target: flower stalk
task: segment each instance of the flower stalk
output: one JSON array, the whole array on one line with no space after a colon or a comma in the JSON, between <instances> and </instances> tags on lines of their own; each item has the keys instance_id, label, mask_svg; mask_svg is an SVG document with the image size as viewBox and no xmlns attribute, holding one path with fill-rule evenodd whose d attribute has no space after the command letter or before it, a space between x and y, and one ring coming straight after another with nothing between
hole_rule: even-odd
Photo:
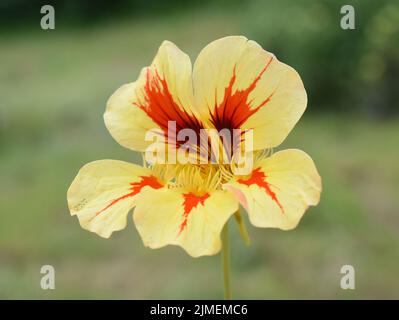
<instances>
[{"instance_id":1,"label":"flower stalk","mask_svg":"<svg viewBox=\"0 0 399 320\"><path fill-rule=\"evenodd\" d=\"M230 275L230 257L229 250L230 252L229 235L228 222L226 222L226 224L223 229L222 232L222 250L221 254L222 262L222 269L224 288L224 299L227 300L231 300L232 296L231 294Z\"/></svg>"}]
</instances>

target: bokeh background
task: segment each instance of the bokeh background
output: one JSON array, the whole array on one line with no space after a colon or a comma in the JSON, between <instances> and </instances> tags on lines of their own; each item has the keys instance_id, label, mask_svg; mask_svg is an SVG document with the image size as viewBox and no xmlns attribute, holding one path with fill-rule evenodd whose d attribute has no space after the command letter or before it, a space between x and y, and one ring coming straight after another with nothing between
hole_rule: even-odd
<instances>
[{"instance_id":1,"label":"bokeh background","mask_svg":"<svg viewBox=\"0 0 399 320\"><path fill-rule=\"evenodd\" d=\"M117 144L106 130L102 117L107 99L119 85L135 80L140 69L151 62L161 42L166 39L173 41L194 60L201 48L211 41L224 36L240 34L257 41L281 60L297 69L301 75L309 96L308 109L287 140L278 149L297 147L309 153L315 161L323 179L323 191L320 205L309 210L296 230L288 232L248 226L253 245L245 247L232 224L232 269L234 297L260 299L322 299L399 298L399 80L399 2L394 0L330 1L261 1L205 1L162 0L140 1L71 1L1 0L0 8L0 298L67 299L103 298L142 299L149 298L194 299L223 297L219 256L192 259L176 246L153 251L144 247L130 218L127 229L105 240L80 228L76 218L68 215L66 192L79 167L93 160L110 158L138 162L140 157ZM41 4L54 4L57 29L46 31L40 29ZM56 289L44 291L40 287L40 267L46 264L54 265L56 273ZM351 3L356 9L356 30L340 29L340 7ZM356 271L356 290L340 289L341 265L352 264Z\"/></svg>"}]
</instances>

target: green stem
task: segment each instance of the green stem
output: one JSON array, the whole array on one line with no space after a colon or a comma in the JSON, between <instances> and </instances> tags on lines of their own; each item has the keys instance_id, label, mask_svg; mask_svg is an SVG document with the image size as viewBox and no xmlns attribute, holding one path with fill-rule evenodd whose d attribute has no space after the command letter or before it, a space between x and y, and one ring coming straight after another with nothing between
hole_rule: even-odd
<instances>
[{"instance_id":1,"label":"green stem","mask_svg":"<svg viewBox=\"0 0 399 320\"><path fill-rule=\"evenodd\" d=\"M223 274L224 290L224 299L226 300L230 300L231 298L230 276L230 267L229 246L229 237L228 222L226 222L226 224L223 229L222 232L222 251L221 255L222 261L222 270Z\"/></svg>"}]
</instances>

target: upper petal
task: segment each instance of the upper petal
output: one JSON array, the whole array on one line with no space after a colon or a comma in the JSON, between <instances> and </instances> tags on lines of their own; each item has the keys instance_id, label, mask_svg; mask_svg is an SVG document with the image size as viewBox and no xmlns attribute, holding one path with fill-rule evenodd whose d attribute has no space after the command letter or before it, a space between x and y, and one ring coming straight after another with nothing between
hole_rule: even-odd
<instances>
[{"instance_id":1,"label":"upper petal","mask_svg":"<svg viewBox=\"0 0 399 320\"><path fill-rule=\"evenodd\" d=\"M164 188L158 190L150 189L144 190L138 202L133 216L135 224L145 245L151 248L159 248L168 245L179 245L189 254L194 257L217 254L221 247L220 233L227 220L238 208L238 203L231 194L225 191L215 191L199 195L180 189L168 189Z\"/></svg>"},{"instance_id":2,"label":"upper petal","mask_svg":"<svg viewBox=\"0 0 399 320\"><path fill-rule=\"evenodd\" d=\"M224 128L237 129L254 129L254 149L258 150L277 146L282 142L299 119L305 110L307 102L306 92L299 76L295 70L277 60L275 56L261 48L255 41L249 41L243 36L231 36L214 41L203 49L195 62L193 72L193 83L195 95L196 106L204 118L208 117L215 127L220 130Z\"/></svg>"},{"instance_id":3,"label":"upper petal","mask_svg":"<svg viewBox=\"0 0 399 320\"><path fill-rule=\"evenodd\" d=\"M68 204L71 215L77 215L80 223L83 228L96 233L101 236L107 238L115 231L125 228L127 215L129 211L135 204L136 197L144 187L159 188L163 186L157 177L154 176L150 170L139 166L121 161L113 160L100 160L89 163L82 167L73 181L67 193Z\"/></svg>"},{"instance_id":4,"label":"upper petal","mask_svg":"<svg viewBox=\"0 0 399 320\"><path fill-rule=\"evenodd\" d=\"M247 211L252 224L259 227L270 227L288 230L296 227L309 205L316 205L319 201L321 189L321 179L312 160L307 154L302 151L294 149L289 149L278 152L260 162L249 176L245 177L238 177L225 185L225 188L233 192Z\"/></svg>"},{"instance_id":5,"label":"upper petal","mask_svg":"<svg viewBox=\"0 0 399 320\"><path fill-rule=\"evenodd\" d=\"M193 98L191 63L189 57L169 41L164 41L160 47L150 67L143 68L137 81L123 86L112 95L107 104L107 108L104 115L105 123L112 136L122 145L133 150L144 151L152 141L145 141L146 132L151 131L162 132L166 138L168 125L168 121L176 121L176 128L198 126L199 122L193 114L191 109Z\"/></svg>"}]
</instances>

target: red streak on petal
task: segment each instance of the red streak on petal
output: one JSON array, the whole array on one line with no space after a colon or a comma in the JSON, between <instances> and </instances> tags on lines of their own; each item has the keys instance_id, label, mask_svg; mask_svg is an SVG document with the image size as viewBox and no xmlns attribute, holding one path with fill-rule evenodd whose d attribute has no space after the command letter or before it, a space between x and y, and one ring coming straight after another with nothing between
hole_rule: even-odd
<instances>
[{"instance_id":1,"label":"red streak on petal","mask_svg":"<svg viewBox=\"0 0 399 320\"><path fill-rule=\"evenodd\" d=\"M199 203L202 205L204 205L205 200L210 196L209 193L207 193L201 196L198 196L190 192L191 193L187 193L183 194L184 200L183 205L184 209L183 218L184 219L180 226L178 236L179 236L186 227L187 225L188 217L193 208L197 207Z\"/></svg>"},{"instance_id":2,"label":"red streak on petal","mask_svg":"<svg viewBox=\"0 0 399 320\"><path fill-rule=\"evenodd\" d=\"M254 170L249 178L245 180L243 179L238 179L237 182L244 184L248 186L255 184L264 189L265 191L272 199L278 206L281 210L284 215L284 209L282 205L279 201L276 194L271 190L270 186L265 180L266 176L264 172L260 171L260 168L258 168Z\"/></svg>"},{"instance_id":3,"label":"red streak on petal","mask_svg":"<svg viewBox=\"0 0 399 320\"><path fill-rule=\"evenodd\" d=\"M150 186L151 188L158 189L162 187L163 187L163 185L159 183L156 177L151 175L152 176L140 176L141 181L129 183L132 187L128 189L132 191L128 193L112 200L108 205L96 213L94 217L92 219L108 209L120 201L134 196L138 194L141 190L142 188L146 186Z\"/></svg>"},{"instance_id":4,"label":"red streak on petal","mask_svg":"<svg viewBox=\"0 0 399 320\"><path fill-rule=\"evenodd\" d=\"M234 67L232 76L228 85L225 89L223 101L218 105L215 108L211 116L212 121L216 128L219 130L226 128L231 129L237 129L252 115L261 107L269 102L273 95L272 93L256 107L250 107L251 101L247 101L248 97L256 86L259 80L271 64L273 57L271 57L259 74L247 88L242 90L236 90L233 94L233 86L236 80L236 67ZM215 101L217 97L215 91Z\"/></svg>"},{"instance_id":5,"label":"red streak on petal","mask_svg":"<svg viewBox=\"0 0 399 320\"><path fill-rule=\"evenodd\" d=\"M177 135L180 130L187 128L193 129L199 136L199 130L203 127L202 122L193 115L189 113L173 99L173 97L170 91L166 80L161 78L156 69L153 73L148 67L147 69L146 78L146 82L144 86L144 94L145 100L143 104L133 104L143 110L163 131L165 136L168 137L168 121L176 121L176 132L170 132ZM175 139L173 139L173 143L175 143Z\"/></svg>"}]
</instances>

